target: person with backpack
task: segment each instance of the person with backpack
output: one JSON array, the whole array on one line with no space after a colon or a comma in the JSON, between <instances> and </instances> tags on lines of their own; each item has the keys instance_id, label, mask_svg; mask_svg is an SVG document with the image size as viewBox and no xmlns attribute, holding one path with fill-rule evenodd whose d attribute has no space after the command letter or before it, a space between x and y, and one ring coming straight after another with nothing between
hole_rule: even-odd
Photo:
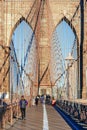
<instances>
[{"instance_id":1,"label":"person with backpack","mask_svg":"<svg viewBox=\"0 0 87 130\"><path fill-rule=\"evenodd\" d=\"M26 99L25 100L24 95L22 95L21 98L20 102L19 102L21 113L22 120L25 119L26 113L26 107L28 103Z\"/></svg>"}]
</instances>

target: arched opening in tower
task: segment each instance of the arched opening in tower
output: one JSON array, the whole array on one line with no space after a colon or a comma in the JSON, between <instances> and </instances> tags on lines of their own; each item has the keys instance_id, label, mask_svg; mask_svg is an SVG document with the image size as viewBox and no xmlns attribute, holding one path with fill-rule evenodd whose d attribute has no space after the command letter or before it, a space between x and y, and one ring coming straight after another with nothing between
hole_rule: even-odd
<instances>
[{"instance_id":1,"label":"arched opening in tower","mask_svg":"<svg viewBox=\"0 0 87 130\"><path fill-rule=\"evenodd\" d=\"M73 27L69 21L65 18L64 17L56 27L54 31L52 36L51 49L51 71L50 69L51 77L51 81L54 85L53 90L53 94L55 98L70 99L74 100L75 99L78 97L79 81L78 76L79 78L79 63L78 56L79 52L78 45L78 41L76 33Z\"/></svg>"},{"instance_id":2,"label":"arched opening in tower","mask_svg":"<svg viewBox=\"0 0 87 130\"><path fill-rule=\"evenodd\" d=\"M10 45L11 49L10 58L10 96L12 100L15 100L15 96L17 99L17 96L23 95L23 94L27 96L31 96L33 93L33 87L36 77L36 67L37 57L36 46L36 42L34 34L32 29L29 25L25 20L22 20L15 29L13 33Z\"/></svg>"}]
</instances>

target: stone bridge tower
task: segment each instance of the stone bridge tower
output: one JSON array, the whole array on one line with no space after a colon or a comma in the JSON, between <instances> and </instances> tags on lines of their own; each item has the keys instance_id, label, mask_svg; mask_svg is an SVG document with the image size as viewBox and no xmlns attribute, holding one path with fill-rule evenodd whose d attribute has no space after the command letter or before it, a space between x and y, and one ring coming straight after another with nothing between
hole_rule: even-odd
<instances>
[{"instance_id":1,"label":"stone bridge tower","mask_svg":"<svg viewBox=\"0 0 87 130\"><path fill-rule=\"evenodd\" d=\"M37 75L39 74L40 77L43 76L43 81L42 79L41 84L39 80L38 83L37 87L39 85L41 89L46 89L50 87L48 86L51 86L49 73L50 65L50 42L52 35L52 34L56 27L63 19L70 25L78 40L78 47L79 73L79 79L78 94L78 98L82 97L85 98L87 97L87 74L86 76L87 70L87 54L86 56L87 47L87 4L86 0L75 0L15 0L0 0L0 54L1 52L0 59L0 91L7 92L9 92L9 55L11 38L15 28L19 25L22 20L25 20L31 27L35 33L36 41L37 41L38 59L39 71L37 65ZM45 76L44 77L45 70L46 72ZM82 91L82 95L80 95L81 93Z\"/></svg>"}]
</instances>

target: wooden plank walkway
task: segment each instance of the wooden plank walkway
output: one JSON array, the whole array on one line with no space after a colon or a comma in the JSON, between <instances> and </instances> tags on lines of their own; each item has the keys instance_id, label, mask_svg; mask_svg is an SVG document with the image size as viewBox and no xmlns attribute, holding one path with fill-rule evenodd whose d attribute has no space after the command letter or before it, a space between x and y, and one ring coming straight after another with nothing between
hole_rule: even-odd
<instances>
[{"instance_id":1,"label":"wooden plank walkway","mask_svg":"<svg viewBox=\"0 0 87 130\"><path fill-rule=\"evenodd\" d=\"M46 109L48 121L47 120L48 126L50 128L43 128L43 124L47 124L45 123L47 122L43 123L44 121L43 115L44 111L43 110L44 108L41 104L37 106L33 106L27 110L26 120L20 120L20 119L13 125L14 126L8 129L9 130L71 130L71 129L68 125L59 114L59 113L55 111L55 110L52 106L48 105L46 105Z\"/></svg>"},{"instance_id":2,"label":"wooden plank walkway","mask_svg":"<svg viewBox=\"0 0 87 130\"><path fill-rule=\"evenodd\" d=\"M47 110L48 119L49 125L49 130L72 130L65 121L60 115L54 108L50 106L46 106Z\"/></svg>"}]
</instances>

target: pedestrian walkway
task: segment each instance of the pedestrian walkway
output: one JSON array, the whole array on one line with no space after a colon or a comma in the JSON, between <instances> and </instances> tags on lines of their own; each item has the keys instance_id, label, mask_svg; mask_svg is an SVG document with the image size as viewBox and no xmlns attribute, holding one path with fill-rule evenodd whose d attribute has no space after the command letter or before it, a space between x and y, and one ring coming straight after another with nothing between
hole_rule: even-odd
<instances>
[{"instance_id":1,"label":"pedestrian walkway","mask_svg":"<svg viewBox=\"0 0 87 130\"><path fill-rule=\"evenodd\" d=\"M47 106L39 104L38 106L33 106L27 110L26 120L22 120L20 119L9 129L7 130L71 130L71 129L68 125L59 114L51 105L45 105Z\"/></svg>"}]
</instances>

